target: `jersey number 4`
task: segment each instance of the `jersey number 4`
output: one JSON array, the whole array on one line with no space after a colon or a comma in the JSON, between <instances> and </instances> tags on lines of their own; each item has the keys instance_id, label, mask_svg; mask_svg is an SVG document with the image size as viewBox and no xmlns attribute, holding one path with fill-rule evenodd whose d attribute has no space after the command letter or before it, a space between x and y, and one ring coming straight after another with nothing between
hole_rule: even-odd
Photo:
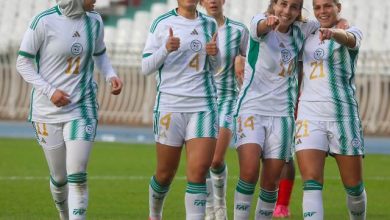
<instances>
[{"instance_id":1,"label":"jersey number 4","mask_svg":"<svg viewBox=\"0 0 390 220\"><path fill-rule=\"evenodd\" d=\"M189 64L189 67L195 68L197 72L198 70L199 72L199 54L196 54L194 58L193 57Z\"/></svg>"}]
</instances>

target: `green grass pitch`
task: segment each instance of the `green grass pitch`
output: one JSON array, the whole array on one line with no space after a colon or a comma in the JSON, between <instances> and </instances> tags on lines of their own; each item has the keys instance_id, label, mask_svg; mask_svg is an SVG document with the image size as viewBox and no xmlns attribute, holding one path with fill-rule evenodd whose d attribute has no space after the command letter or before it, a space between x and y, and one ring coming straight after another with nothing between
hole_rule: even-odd
<instances>
[{"instance_id":1,"label":"green grass pitch","mask_svg":"<svg viewBox=\"0 0 390 220\"><path fill-rule=\"evenodd\" d=\"M140 220L148 219L148 184L155 167L155 150L153 145L124 144L116 143L96 143L91 155L88 169L89 197L88 219L117 220L121 219ZM15 220L24 219L32 220L57 219L57 214L49 192L48 169L41 149L34 140L0 139L0 220ZM364 171L365 183L368 196L368 214L367 219L372 220L390 219L388 198L390 198L390 187L389 155L367 155L364 161ZM348 219L346 208L345 195L334 159L330 157L326 163L324 194L325 219L341 220ZM185 219L184 202L184 194L186 182L184 176L185 155L183 150L181 166L173 183L165 204L164 219L169 220L180 220ZM233 196L238 174L237 156L235 150L230 149L227 154L227 161L229 173L227 198L229 219L232 219ZM298 171L291 202L292 219L302 219L301 210L302 184ZM255 205L254 199L252 207L252 216ZM255 199L259 195L256 190Z\"/></svg>"}]
</instances>

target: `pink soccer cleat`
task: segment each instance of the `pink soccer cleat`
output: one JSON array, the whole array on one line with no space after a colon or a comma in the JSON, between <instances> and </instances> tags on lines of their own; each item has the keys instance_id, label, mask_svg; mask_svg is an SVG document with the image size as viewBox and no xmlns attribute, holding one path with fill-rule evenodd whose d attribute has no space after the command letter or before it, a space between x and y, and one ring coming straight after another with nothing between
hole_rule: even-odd
<instances>
[{"instance_id":1,"label":"pink soccer cleat","mask_svg":"<svg viewBox=\"0 0 390 220\"><path fill-rule=\"evenodd\" d=\"M278 218L289 218L290 216L290 212L288 206L280 205L276 205L273 215L273 217Z\"/></svg>"}]
</instances>

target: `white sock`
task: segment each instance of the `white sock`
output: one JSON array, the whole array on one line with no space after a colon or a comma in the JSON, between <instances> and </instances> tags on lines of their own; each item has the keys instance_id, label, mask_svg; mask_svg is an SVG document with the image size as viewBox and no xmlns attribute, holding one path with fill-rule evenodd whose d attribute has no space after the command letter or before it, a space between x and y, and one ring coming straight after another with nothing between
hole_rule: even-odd
<instances>
[{"instance_id":1,"label":"white sock","mask_svg":"<svg viewBox=\"0 0 390 220\"><path fill-rule=\"evenodd\" d=\"M149 215L150 219L155 220L159 220L162 218L162 214L164 202L167 194L169 190L169 186L163 186L158 183L154 175L151 179L149 186Z\"/></svg>"},{"instance_id":2,"label":"white sock","mask_svg":"<svg viewBox=\"0 0 390 220\"><path fill-rule=\"evenodd\" d=\"M188 182L186 191L185 196L185 198L186 220L204 220L205 216L205 211L206 199L207 195L206 184L204 183L192 183Z\"/></svg>"},{"instance_id":3,"label":"white sock","mask_svg":"<svg viewBox=\"0 0 390 220\"><path fill-rule=\"evenodd\" d=\"M60 184L56 182L55 181L51 176L50 179L50 190L57 209L60 213L60 216L61 220L67 220L69 219L68 208L68 187L67 182Z\"/></svg>"},{"instance_id":4,"label":"white sock","mask_svg":"<svg viewBox=\"0 0 390 220\"><path fill-rule=\"evenodd\" d=\"M309 219L310 220L323 220L324 218L323 204L322 193L322 184L319 183L313 180L309 180L304 182L303 195L303 206L302 204L303 212L303 217L305 220Z\"/></svg>"},{"instance_id":5,"label":"white sock","mask_svg":"<svg viewBox=\"0 0 390 220\"><path fill-rule=\"evenodd\" d=\"M226 198L227 178L227 166L224 164L220 169L216 170L211 169L210 176L211 176L212 184L214 195L214 206L217 207L226 207Z\"/></svg>"},{"instance_id":6,"label":"white sock","mask_svg":"<svg viewBox=\"0 0 390 220\"><path fill-rule=\"evenodd\" d=\"M363 183L362 183L355 187L345 187L347 192L347 205L349 213L350 219L351 220L364 220L366 219L367 199L366 191L365 191Z\"/></svg>"},{"instance_id":7,"label":"white sock","mask_svg":"<svg viewBox=\"0 0 390 220\"><path fill-rule=\"evenodd\" d=\"M85 173L78 173L74 174L68 175L69 199L68 203L69 207L69 216L71 220L82 220L86 219L86 213L88 205L88 195L87 178L87 174Z\"/></svg>"},{"instance_id":8,"label":"white sock","mask_svg":"<svg viewBox=\"0 0 390 220\"><path fill-rule=\"evenodd\" d=\"M262 189L261 188L256 208L255 217L256 220L271 220L273 215L273 213L277 199L278 191L269 191Z\"/></svg>"},{"instance_id":9,"label":"white sock","mask_svg":"<svg viewBox=\"0 0 390 220\"><path fill-rule=\"evenodd\" d=\"M208 211L208 210L213 212L214 208L214 198L213 185L212 180L210 176L211 171L209 171L207 176L206 179L207 194L206 201L206 211Z\"/></svg>"},{"instance_id":10,"label":"white sock","mask_svg":"<svg viewBox=\"0 0 390 220\"><path fill-rule=\"evenodd\" d=\"M254 190L256 183L248 183L240 179L239 180L235 191L234 202L234 219L237 220L245 220L249 219L251 204L253 197Z\"/></svg>"}]
</instances>

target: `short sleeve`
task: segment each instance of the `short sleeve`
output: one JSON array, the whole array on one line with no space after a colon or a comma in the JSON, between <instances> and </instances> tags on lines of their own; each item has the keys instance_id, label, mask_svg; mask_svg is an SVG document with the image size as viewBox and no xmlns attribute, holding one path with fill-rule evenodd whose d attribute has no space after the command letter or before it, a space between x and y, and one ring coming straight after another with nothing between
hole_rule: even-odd
<instances>
[{"instance_id":1,"label":"short sleeve","mask_svg":"<svg viewBox=\"0 0 390 220\"><path fill-rule=\"evenodd\" d=\"M249 31L245 26L242 30L241 36L240 47L240 52L239 50L240 55L245 56L246 56L248 42L249 40Z\"/></svg>"},{"instance_id":2,"label":"short sleeve","mask_svg":"<svg viewBox=\"0 0 390 220\"><path fill-rule=\"evenodd\" d=\"M346 31L354 35L356 42L356 44L354 48L351 48L355 50L356 50L360 48L362 39L363 38L363 34L361 30L356 27L353 26L346 30Z\"/></svg>"},{"instance_id":3,"label":"short sleeve","mask_svg":"<svg viewBox=\"0 0 390 220\"><path fill-rule=\"evenodd\" d=\"M259 14L255 15L252 19L250 26L250 34L251 38L256 39L254 40L260 41L260 38L262 37L257 36L257 29L258 23L262 20L266 19L266 16L263 14Z\"/></svg>"},{"instance_id":4,"label":"short sleeve","mask_svg":"<svg viewBox=\"0 0 390 220\"><path fill-rule=\"evenodd\" d=\"M38 20L39 21L35 20L38 18L35 18L30 24L28 28L24 34L18 54L25 57L30 58L35 58L43 43L45 38L45 32L44 23L42 19Z\"/></svg>"},{"instance_id":5,"label":"short sleeve","mask_svg":"<svg viewBox=\"0 0 390 220\"><path fill-rule=\"evenodd\" d=\"M100 15L96 13L91 13L96 20L95 21L95 33L96 31L95 47L94 56L98 56L104 54L106 50L106 46L104 42L104 25L102 19Z\"/></svg>"}]
</instances>

